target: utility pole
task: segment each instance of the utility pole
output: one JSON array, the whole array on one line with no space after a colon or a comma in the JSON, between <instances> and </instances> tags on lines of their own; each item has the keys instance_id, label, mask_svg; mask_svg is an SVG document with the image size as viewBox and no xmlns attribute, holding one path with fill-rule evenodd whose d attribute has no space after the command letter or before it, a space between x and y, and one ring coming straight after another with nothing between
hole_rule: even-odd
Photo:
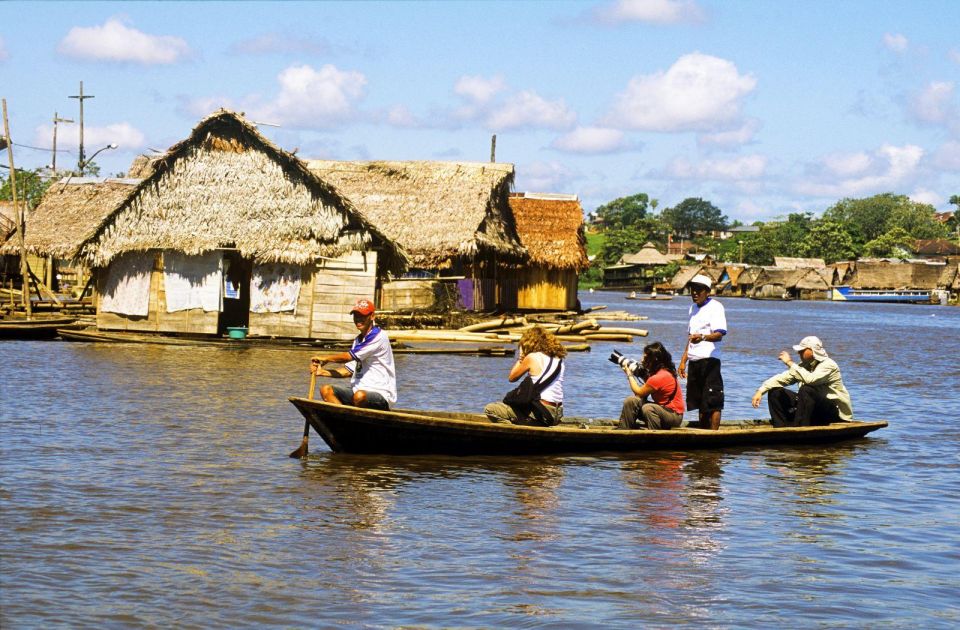
<instances>
[{"instance_id":1,"label":"utility pole","mask_svg":"<svg viewBox=\"0 0 960 630\"><path fill-rule=\"evenodd\" d=\"M80 114L79 119L79 149L78 168L80 176L84 175L85 160L84 145L84 99L95 98L93 95L84 95L83 90L83 81L80 81L80 86L79 95L72 95L68 98L77 98L79 101L79 110Z\"/></svg>"},{"instance_id":2,"label":"utility pole","mask_svg":"<svg viewBox=\"0 0 960 630\"><path fill-rule=\"evenodd\" d=\"M492 134L491 145L490 162L493 163L495 162L496 142L496 134Z\"/></svg>"},{"instance_id":3,"label":"utility pole","mask_svg":"<svg viewBox=\"0 0 960 630\"><path fill-rule=\"evenodd\" d=\"M7 148L9 160L11 192L16 220L16 227L20 250L20 266L22 278L22 287L21 296L28 320L32 318L32 307L30 302L29 283L29 273L27 264L25 248L23 219L17 198L16 175L13 153L13 145L10 136L6 100L2 98L2 110L4 129L4 137Z\"/></svg>"},{"instance_id":4,"label":"utility pole","mask_svg":"<svg viewBox=\"0 0 960 630\"><path fill-rule=\"evenodd\" d=\"M53 134L52 157L52 170L54 175L56 175L57 143L57 135L58 123L64 122L65 123L73 123L73 120L58 117L58 113L55 112L53 120Z\"/></svg>"}]
</instances>

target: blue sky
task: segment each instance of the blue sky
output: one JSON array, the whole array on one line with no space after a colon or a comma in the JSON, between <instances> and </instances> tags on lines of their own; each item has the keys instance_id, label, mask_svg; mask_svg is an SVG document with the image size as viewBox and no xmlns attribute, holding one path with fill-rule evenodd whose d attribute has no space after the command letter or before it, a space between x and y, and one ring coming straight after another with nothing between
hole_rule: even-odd
<instances>
[{"instance_id":1,"label":"blue sky","mask_svg":"<svg viewBox=\"0 0 960 630\"><path fill-rule=\"evenodd\" d=\"M732 220L770 220L797 211L821 212L839 199L893 191L948 211L950 195L960 193L960 1L718 2L703 0L624 0L608 2L531 2L178 3L0 2L0 95L7 99L17 167L32 168L50 164L53 114L78 120L77 86L96 97L85 103L85 143L88 155L110 142L120 147L97 156L104 173L124 172L135 155L181 141L201 118L222 106L247 113L268 137L303 158L488 161L491 135L497 134L497 161L515 163L517 191L575 193L588 211L616 197L645 192L667 208L690 196L708 198ZM58 167L77 162L77 124L61 124L58 134Z\"/></svg>"}]
</instances>

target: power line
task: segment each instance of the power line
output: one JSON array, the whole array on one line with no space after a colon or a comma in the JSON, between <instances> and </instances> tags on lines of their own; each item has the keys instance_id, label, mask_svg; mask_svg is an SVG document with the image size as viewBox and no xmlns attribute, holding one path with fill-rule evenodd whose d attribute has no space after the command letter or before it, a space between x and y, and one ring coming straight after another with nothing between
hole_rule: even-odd
<instances>
[{"instance_id":1,"label":"power line","mask_svg":"<svg viewBox=\"0 0 960 630\"><path fill-rule=\"evenodd\" d=\"M27 145L22 144L13 142L12 145L24 148L48 152L52 150L49 148L44 148ZM56 151L59 153L64 153L73 154L72 150L64 149L57 149Z\"/></svg>"}]
</instances>

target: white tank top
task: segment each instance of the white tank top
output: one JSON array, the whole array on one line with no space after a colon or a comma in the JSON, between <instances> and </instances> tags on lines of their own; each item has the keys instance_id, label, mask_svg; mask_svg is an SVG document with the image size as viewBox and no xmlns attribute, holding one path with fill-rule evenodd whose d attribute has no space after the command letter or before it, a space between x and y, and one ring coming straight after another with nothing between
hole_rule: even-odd
<instances>
[{"instance_id":1,"label":"white tank top","mask_svg":"<svg viewBox=\"0 0 960 630\"><path fill-rule=\"evenodd\" d=\"M551 372L555 367L557 362L560 361L560 370L558 376L541 393L540 398L552 403L559 404L563 402L563 381L565 368L565 364L560 358L553 358L553 365L551 365ZM533 352L530 356L537 365L537 375L532 368L530 371L530 376L535 382L539 382L541 376L545 377L544 372L551 358L540 352Z\"/></svg>"}]
</instances>

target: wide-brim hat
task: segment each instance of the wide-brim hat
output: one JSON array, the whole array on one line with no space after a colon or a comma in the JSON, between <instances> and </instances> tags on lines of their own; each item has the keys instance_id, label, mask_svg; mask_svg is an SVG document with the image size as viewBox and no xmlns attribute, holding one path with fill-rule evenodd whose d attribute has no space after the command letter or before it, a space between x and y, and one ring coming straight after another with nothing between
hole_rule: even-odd
<instances>
[{"instance_id":1,"label":"wide-brim hat","mask_svg":"<svg viewBox=\"0 0 960 630\"><path fill-rule=\"evenodd\" d=\"M823 347L821 340L815 336L807 336L801 340L799 344L793 346L794 350L798 352L804 349L810 349L813 353L816 360L821 361L830 358Z\"/></svg>"}]
</instances>

